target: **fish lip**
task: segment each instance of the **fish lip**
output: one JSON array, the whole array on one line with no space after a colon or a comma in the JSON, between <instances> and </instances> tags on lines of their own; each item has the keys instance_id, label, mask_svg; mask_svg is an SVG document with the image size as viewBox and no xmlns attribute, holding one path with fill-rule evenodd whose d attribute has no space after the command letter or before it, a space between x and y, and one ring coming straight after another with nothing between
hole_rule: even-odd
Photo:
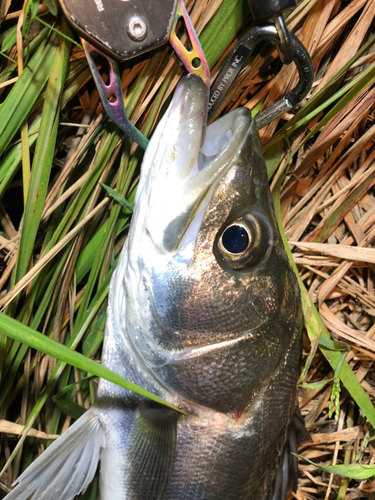
<instances>
[{"instance_id":1,"label":"fish lip","mask_svg":"<svg viewBox=\"0 0 375 500\"><path fill-rule=\"evenodd\" d=\"M201 128L205 128L205 105L206 87L202 79L197 75L193 73L190 73L181 80L177 86L168 112L176 113L176 111L184 115L185 120L193 119L200 115L202 120ZM199 107L194 106L193 103L194 98L198 98L200 101ZM196 94L191 98L192 93Z\"/></svg>"},{"instance_id":2,"label":"fish lip","mask_svg":"<svg viewBox=\"0 0 375 500\"><path fill-rule=\"evenodd\" d=\"M251 114L248 109L242 108L229 113L207 127L204 142L201 147L201 141L204 124L206 88L202 80L193 74L180 81L168 110L155 131L144 159L143 172L144 180L141 179L142 193L148 202L143 224L156 248L162 253L176 254L185 246L185 234L189 231L192 235L204 210L213 194L216 185L236 160L251 126ZM190 226L194 220L194 229Z\"/></svg>"},{"instance_id":3,"label":"fish lip","mask_svg":"<svg viewBox=\"0 0 375 500\"><path fill-rule=\"evenodd\" d=\"M201 196L196 200L196 204L192 206L189 219L186 218L186 222L183 233L177 242L175 240L175 249L174 253L181 253L191 242L196 240L199 231L207 209L221 181L232 167L237 164L243 147L248 137L252 123L251 112L246 108L239 108L222 117L208 126L206 132L205 140L197 155L199 172L192 179L192 184L198 184L205 186L205 190L202 189ZM214 154L213 154L211 141L214 136L216 141ZM227 145L222 149L220 149L220 143L227 140ZM210 159L207 163L207 155ZM211 169L211 175L208 173Z\"/></svg>"}]
</instances>

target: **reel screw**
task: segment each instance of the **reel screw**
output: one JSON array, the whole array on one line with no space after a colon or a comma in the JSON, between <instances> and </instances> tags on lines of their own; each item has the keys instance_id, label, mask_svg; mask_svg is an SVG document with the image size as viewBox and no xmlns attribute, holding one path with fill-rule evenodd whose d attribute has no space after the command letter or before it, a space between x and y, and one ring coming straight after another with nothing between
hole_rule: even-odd
<instances>
[{"instance_id":1,"label":"reel screw","mask_svg":"<svg viewBox=\"0 0 375 500\"><path fill-rule=\"evenodd\" d=\"M129 20L127 28L127 32L130 38L135 41L141 41L145 39L146 38L148 29L147 30L147 25L143 19L141 17L137 16L133 16Z\"/></svg>"}]
</instances>

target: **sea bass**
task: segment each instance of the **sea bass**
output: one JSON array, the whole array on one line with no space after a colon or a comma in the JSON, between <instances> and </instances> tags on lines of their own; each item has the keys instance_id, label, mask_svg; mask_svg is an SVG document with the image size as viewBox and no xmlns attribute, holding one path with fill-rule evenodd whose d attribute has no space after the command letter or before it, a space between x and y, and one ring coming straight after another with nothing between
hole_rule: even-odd
<instances>
[{"instance_id":1,"label":"sea bass","mask_svg":"<svg viewBox=\"0 0 375 500\"><path fill-rule=\"evenodd\" d=\"M103 365L184 410L182 414L100 379L96 403L54 443L21 475L7 500L71 500L90 485L100 460L100 500L245 500L282 499L286 488L285 473L288 460L286 445L296 403L296 389L300 363L300 298L296 278L289 264L276 223L258 132L247 109L235 110L209 126L201 147L206 88L198 76L190 75L179 83L172 102L157 128L145 153L130 230L110 286L107 322L102 359Z\"/></svg>"}]
</instances>

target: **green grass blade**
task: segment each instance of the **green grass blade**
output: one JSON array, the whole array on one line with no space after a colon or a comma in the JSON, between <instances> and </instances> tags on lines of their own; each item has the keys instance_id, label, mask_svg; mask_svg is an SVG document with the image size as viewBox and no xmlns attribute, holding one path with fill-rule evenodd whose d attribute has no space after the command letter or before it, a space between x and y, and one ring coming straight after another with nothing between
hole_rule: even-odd
<instances>
[{"instance_id":1,"label":"green grass blade","mask_svg":"<svg viewBox=\"0 0 375 500\"><path fill-rule=\"evenodd\" d=\"M23 50L23 54L25 58L27 49L29 54L34 54L48 34L50 30L45 27L29 44L28 48ZM5 68L0 74L0 83L7 81L11 74L15 72L18 67L18 62L15 63ZM16 33L16 27L14 27L14 33ZM1 34L0 37L1 40Z\"/></svg>"},{"instance_id":2,"label":"green grass blade","mask_svg":"<svg viewBox=\"0 0 375 500\"><path fill-rule=\"evenodd\" d=\"M133 206L127 201L125 197L121 195L113 189L106 185L102 183L99 184L108 192L108 193L113 199L119 203L121 207L126 209L130 211L131 213L133 210Z\"/></svg>"},{"instance_id":3,"label":"green grass blade","mask_svg":"<svg viewBox=\"0 0 375 500\"><path fill-rule=\"evenodd\" d=\"M203 31L200 37L200 41L210 69L216 63L225 50L232 39L244 23L250 12L247 2L240 0L223 0L219 8Z\"/></svg>"},{"instance_id":4,"label":"green grass blade","mask_svg":"<svg viewBox=\"0 0 375 500\"><path fill-rule=\"evenodd\" d=\"M3 153L27 116L33 105L42 91L50 75L53 60L57 43L56 36L51 36L45 44L40 46L27 65L15 84L4 102L0 107L0 154Z\"/></svg>"},{"instance_id":5,"label":"green grass blade","mask_svg":"<svg viewBox=\"0 0 375 500\"><path fill-rule=\"evenodd\" d=\"M0 329L1 333L28 346L47 354L63 362L111 382L125 389L135 392L156 402L162 404L178 411L180 410L157 396L126 380L117 374L94 361L45 336L25 325L0 312Z\"/></svg>"},{"instance_id":6,"label":"green grass blade","mask_svg":"<svg viewBox=\"0 0 375 500\"><path fill-rule=\"evenodd\" d=\"M32 168L29 192L24 212L24 217L22 227L14 281L17 282L26 274L32 253L42 213L50 175L56 140L61 99L61 95L67 73L70 50L70 43L62 37L57 41L51 38L55 47L52 67L46 94ZM65 21L62 28L65 31L69 31Z\"/></svg>"},{"instance_id":7,"label":"green grass blade","mask_svg":"<svg viewBox=\"0 0 375 500\"><path fill-rule=\"evenodd\" d=\"M375 465L364 465L355 463L349 464L343 464L331 466L324 466L317 464L306 458L298 454L292 453L296 457L305 461L311 464L321 470L330 474L337 474L343 477L360 480L365 480L375 475Z\"/></svg>"},{"instance_id":8,"label":"green grass blade","mask_svg":"<svg viewBox=\"0 0 375 500\"><path fill-rule=\"evenodd\" d=\"M331 337L307 291L303 282L301 279L286 238L282 223L280 207L280 189L282 178L281 175L273 192L273 196L275 207L275 211L280 231L289 260L296 274L300 286L305 324L309 337L312 343L319 343L319 348L334 370L342 363L339 377L348 391L356 402L372 426L375 426L375 408L369 397L360 384L347 362L342 360L342 354L340 351L327 348L321 340L325 340L332 341Z\"/></svg>"},{"instance_id":9,"label":"green grass blade","mask_svg":"<svg viewBox=\"0 0 375 500\"><path fill-rule=\"evenodd\" d=\"M64 399L62 399L54 398L54 401L57 407L62 411L73 418L76 419L80 418L87 410L83 407L77 403Z\"/></svg>"}]
</instances>

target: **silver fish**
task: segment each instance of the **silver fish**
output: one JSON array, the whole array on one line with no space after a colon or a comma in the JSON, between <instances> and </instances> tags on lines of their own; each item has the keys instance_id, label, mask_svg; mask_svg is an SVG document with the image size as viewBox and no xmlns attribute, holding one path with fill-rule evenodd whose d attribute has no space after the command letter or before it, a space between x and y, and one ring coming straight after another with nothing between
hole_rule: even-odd
<instances>
[{"instance_id":1,"label":"silver fish","mask_svg":"<svg viewBox=\"0 0 375 500\"><path fill-rule=\"evenodd\" d=\"M201 147L205 86L198 77L190 75L180 82L168 110L158 126L145 153L130 231L110 286L107 321L102 360L103 365L184 410L185 414L178 413L101 379L95 404L34 462L20 477L6 500L71 500L90 485L100 460L100 500L263 500L267 498L281 499L286 486L273 481L280 463L284 468L285 444L296 402L296 386L299 372L301 311L298 285L285 253L275 218L258 134L248 109L235 110L208 127L204 143Z\"/></svg>"}]
</instances>

